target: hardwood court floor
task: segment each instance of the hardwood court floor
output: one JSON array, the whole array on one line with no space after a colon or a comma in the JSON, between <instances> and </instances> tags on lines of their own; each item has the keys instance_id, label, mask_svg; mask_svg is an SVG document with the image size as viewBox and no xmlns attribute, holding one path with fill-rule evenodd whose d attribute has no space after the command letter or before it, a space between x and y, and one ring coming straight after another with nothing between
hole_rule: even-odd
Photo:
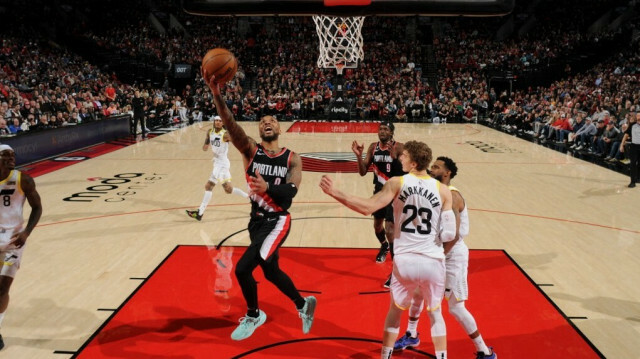
<instances>
[{"instance_id":1,"label":"hardwood court floor","mask_svg":"<svg viewBox=\"0 0 640 359\"><path fill-rule=\"evenodd\" d=\"M211 154L201 150L208 123L190 126L36 178L44 209L43 217L28 242L22 265L13 286L11 303L1 329L6 345L0 356L10 358L69 358L78 349L141 282L137 278L147 277L177 244L213 244L246 226L249 204L239 197L225 194L221 188L215 188L213 199L201 223L187 217L183 210L198 207L211 169ZM398 124L395 137L399 142L415 139L429 143L435 156L446 155L458 162L459 175L452 181L461 191L470 208L471 232L466 241L471 248L505 249L555 303L607 358L640 358L640 312L638 278L640 263L640 229L637 206L640 201L640 190L626 188L629 177L479 125ZM375 248L377 242L372 232L372 220L346 209L321 192L317 185L322 173L304 171L302 184L291 210L293 218L312 217L316 219L294 222L286 246L305 247ZM377 134L282 133L281 144L300 152L350 152L353 139L367 144L377 140ZM372 193L371 174L363 178L354 173L332 174L342 189L365 197ZM234 185L245 188L242 162L236 149L230 149ZM246 231L230 238L227 244L241 246L248 243ZM96 192L96 197L81 197L82 201L64 201L73 194L89 191ZM256 123L241 123L249 135L257 137ZM291 125L282 122L283 133Z\"/></svg>"}]
</instances>

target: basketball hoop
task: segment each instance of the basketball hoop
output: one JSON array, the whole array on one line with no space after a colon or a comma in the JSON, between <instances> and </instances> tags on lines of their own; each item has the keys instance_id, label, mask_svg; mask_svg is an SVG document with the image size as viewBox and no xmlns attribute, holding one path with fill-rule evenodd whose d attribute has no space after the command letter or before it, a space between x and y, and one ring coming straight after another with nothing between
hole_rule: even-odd
<instances>
[{"instance_id":1,"label":"basketball hoop","mask_svg":"<svg viewBox=\"0 0 640 359\"><path fill-rule=\"evenodd\" d=\"M314 15L313 17L319 39L319 55L317 63L318 67L323 68L335 68L341 76L343 68L356 68L358 63L364 56L363 45L362 28L365 16L342 17L323 15Z\"/></svg>"}]
</instances>

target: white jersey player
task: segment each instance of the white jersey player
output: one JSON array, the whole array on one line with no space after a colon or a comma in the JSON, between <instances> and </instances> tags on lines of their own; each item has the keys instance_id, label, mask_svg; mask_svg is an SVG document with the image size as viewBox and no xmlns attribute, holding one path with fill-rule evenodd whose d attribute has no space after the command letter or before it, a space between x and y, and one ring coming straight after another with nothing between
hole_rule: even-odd
<instances>
[{"instance_id":1,"label":"white jersey player","mask_svg":"<svg viewBox=\"0 0 640 359\"><path fill-rule=\"evenodd\" d=\"M452 210L452 200L450 190L428 175L426 171L432 157L430 148L422 142L410 141L405 144L400 160L404 171L409 174L399 177L393 177L386 182L381 191L367 199L346 194L334 188L333 181L327 176L323 176L320 185L323 191L348 207L360 213L367 215L393 201L394 217L394 241L395 251L393 273L391 284L391 301L385 322L381 358L390 358L399 330L402 311L410 307L414 291L419 291L427 301L431 323L431 334L438 359L446 359L446 327L440 308L445 288L445 257L443 244L454 239L456 231L455 215Z\"/></svg>"},{"instance_id":2,"label":"white jersey player","mask_svg":"<svg viewBox=\"0 0 640 359\"><path fill-rule=\"evenodd\" d=\"M465 306L464 302L468 299L468 287L467 276L468 272L469 250L464 241L469 232L469 217L466 203L459 190L450 185L450 181L457 173L457 167L454 161L447 157L438 157L431 167L431 175L450 188L452 195L452 208L456 218L457 233L454 240L445 244L446 262L446 287L445 296L448 301L449 311L461 325L472 340L476 348L476 358L489 359L494 359L498 357L491 347L487 347L479 332L474 318ZM398 350L418 346L420 342L417 330L418 320L424 302L422 293L414 292L413 300L409 312L409 323L407 331L404 336L397 340L394 349Z\"/></svg>"},{"instance_id":3,"label":"white jersey player","mask_svg":"<svg viewBox=\"0 0 640 359\"><path fill-rule=\"evenodd\" d=\"M210 147L213 153L213 168L212 173L205 185L205 192L200 206L198 210L186 210L187 215L200 221L212 197L212 191L215 185L222 184L226 193L239 195L244 198L248 198L247 193L237 188L234 188L231 183L230 164L228 157L228 151L230 138L229 135L223 127L221 118L215 115L213 128L208 131L203 147L203 151L207 151Z\"/></svg>"},{"instance_id":4,"label":"white jersey player","mask_svg":"<svg viewBox=\"0 0 640 359\"><path fill-rule=\"evenodd\" d=\"M42 213L40 197L36 189L34 180L30 176L15 169L15 153L11 147L3 144L0 149L0 254L2 262L0 262L0 326L4 317L9 301L9 290L20 265L25 243L38 222ZM24 227L23 206L26 199L31 207L31 212L26 226ZM4 342L0 334L0 349L4 348Z\"/></svg>"}]
</instances>

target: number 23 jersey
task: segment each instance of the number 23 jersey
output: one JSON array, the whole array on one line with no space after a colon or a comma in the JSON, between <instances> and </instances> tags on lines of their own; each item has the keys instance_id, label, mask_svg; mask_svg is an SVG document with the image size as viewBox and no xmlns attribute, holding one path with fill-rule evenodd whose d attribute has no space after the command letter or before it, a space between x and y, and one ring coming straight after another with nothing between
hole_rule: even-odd
<instances>
[{"instance_id":1,"label":"number 23 jersey","mask_svg":"<svg viewBox=\"0 0 640 359\"><path fill-rule=\"evenodd\" d=\"M403 175L401 189L392 203L396 226L394 236L394 252L396 256L405 253L416 253L439 259L445 259L442 243L439 239L439 231L442 202L439 190L441 183L430 176L418 176L411 174Z\"/></svg>"}]
</instances>

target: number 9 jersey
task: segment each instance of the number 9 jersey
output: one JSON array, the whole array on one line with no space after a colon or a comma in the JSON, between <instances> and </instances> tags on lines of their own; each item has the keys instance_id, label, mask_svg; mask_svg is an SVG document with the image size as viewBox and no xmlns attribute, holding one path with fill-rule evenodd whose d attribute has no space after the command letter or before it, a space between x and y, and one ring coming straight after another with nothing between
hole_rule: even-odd
<instances>
[{"instance_id":1,"label":"number 9 jersey","mask_svg":"<svg viewBox=\"0 0 640 359\"><path fill-rule=\"evenodd\" d=\"M411 174L407 174L401 177L401 189L392 203L395 221L394 250L395 255L406 253L414 253L421 254L438 259L445 259L442 243L439 238L439 232L442 203L440 195L440 182L429 176L418 176Z\"/></svg>"}]
</instances>

